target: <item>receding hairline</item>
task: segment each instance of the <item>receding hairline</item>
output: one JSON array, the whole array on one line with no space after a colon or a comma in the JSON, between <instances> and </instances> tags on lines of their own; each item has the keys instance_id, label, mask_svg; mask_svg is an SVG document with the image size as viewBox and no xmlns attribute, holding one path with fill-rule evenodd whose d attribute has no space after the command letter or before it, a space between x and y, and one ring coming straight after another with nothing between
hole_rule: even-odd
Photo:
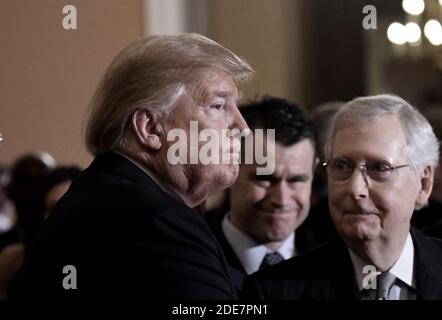
<instances>
[{"instance_id":1,"label":"receding hairline","mask_svg":"<svg viewBox=\"0 0 442 320\"><path fill-rule=\"evenodd\" d=\"M357 98L345 104L339 111L336 116L333 124L332 135L326 145L326 157L329 161L333 151L332 147L337 131L347 126L371 122L386 116L393 116L398 121L406 141L406 151L413 168L416 169L428 164L434 166L435 151L436 149L438 159L438 153L439 145L429 122L419 111L409 103L400 97L388 94L382 94L380 95L361 97Z\"/></svg>"}]
</instances>

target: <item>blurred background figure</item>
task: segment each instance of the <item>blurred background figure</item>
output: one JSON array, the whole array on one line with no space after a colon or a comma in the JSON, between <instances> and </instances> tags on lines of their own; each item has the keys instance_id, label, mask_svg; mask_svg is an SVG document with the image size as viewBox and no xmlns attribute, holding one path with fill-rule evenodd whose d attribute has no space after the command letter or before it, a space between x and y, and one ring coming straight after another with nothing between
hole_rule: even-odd
<instances>
[{"instance_id":1,"label":"blurred background figure","mask_svg":"<svg viewBox=\"0 0 442 320\"><path fill-rule=\"evenodd\" d=\"M319 105L312 109L310 114L317 134L318 140L316 151L321 164L318 167L315 171L315 177L313 183L311 199L311 207L309 215L303 226L307 238L311 246L316 246L325 242L335 235L336 231L329 212L327 192L327 176L325 171L321 165L325 160L325 147L328 141L331 137L331 132L335 115L344 103L343 101L331 101Z\"/></svg>"},{"instance_id":2,"label":"blurred background figure","mask_svg":"<svg viewBox=\"0 0 442 320\"><path fill-rule=\"evenodd\" d=\"M41 199L43 206L43 219L46 220L49 216L55 206L57 202L64 194L68 189L72 181L80 174L81 170L78 166L61 166L54 169L48 176L43 186L41 194L42 195Z\"/></svg>"},{"instance_id":3,"label":"blurred background figure","mask_svg":"<svg viewBox=\"0 0 442 320\"><path fill-rule=\"evenodd\" d=\"M20 173L16 179L20 180L20 190L26 190L26 192L18 192L17 200L24 201L23 199L30 199L33 206L21 206L26 209L25 213L27 218L26 223L19 224L14 204L3 191L2 186L7 185L9 179L5 169L1 175L0 181L5 183L0 183L0 299L7 298L10 294L15 292L19 272L25 258L44 222L48 217L59 199L64 195L73 180L78 176L81 171L77 166L59 166L54 169L50 166L44 164L32 156L26 156L19 159L19 161L13 166ZM22 165L26 163L29 165Z\"/></svg>"},{"instance_id":4,"label":"blurred background figure","mask_svg":"<svg viewBox=\"0 0 442 320\"><path fill-rule=\"evenodd\" d=\"M433 237L442 238L442 175L441 158L439 158L439 166L435 170L435 174L433 188L430 198L426 207L414 212L414 214L411 223L426 234ZM424 109L423 114L429 121L438 140L441 141L442 137L442 105L434 105Z\"/></svg>"},{"instance_id":5,"label":"blurred background figure","mask_svg":"<svg viewBox=\"0 0 442 320\"><path fill-rule=\"evenodd\" d=\"M0 236L2 242L0 252L0 298L6 298L11 289L15 286L16 277L24 260L26 253L32 244L43 223L43 217L39 197L44 181L55 165L55 161L52 156L44 152L38 153L28 153L20 157L13 163L9 172L2 175L3 182L2 187L4 191L0 192L0 196L3 200L3 212L2 216L4 231Z\"/></svg>"},{"instance_id":6,"label":"blurred background figure","mask_svg":"<svg viewBox=\"0 0 442 320\"><path fill-rule=\"evenodd\" d=\"M17 226L17 215L15 205L8 197L5 191L5 189L10 180L8 172L0 164L0 299L6 299L9 286L11 281L17 273L21 265L24 253L24 249L21 243ZM0 131L0 145L3 141L3 136Z\"/></svg>"},{"instance_id":7,"label":"blurred background figure","mask_svg":"<svg viewBox=\"0 0 442 320\"><path fill-rule=\"evenodd\" d=\"M330 138L334 117L338 110L346 102L340 101L331 101L319 105L313 108L310 113L313 123L317 133L318 141L316 151L321 164L325 161L325 146ZM313 205L319 202L323 199L327 197L327 177L324 170L316 170L312 193L312 205Z\"/></svg>"},{"instance_id":8,"label":"blurred background figure","mask_svg":"<svg viewBox=\"0 0 442 320\"><path fill-rule=\"evenodd\" d=\"M0 165L0 252L5 246L19 241L18 234L16 226L17 220L17 216L16 209L14 204L8 197L5 191L5 188L9 180L9 176L6 170Z\"/></svg>"},{"instance_id":9,"label":"blurred background figure","mask_svg":"<svg viewBox=\"0 0 442 320\"><path fill-rule=\"evenodd\" d=\"M20 235L20 240L26 246L30 246L41 227L43 222L43 216L41 213L41 206L39 198L42 187L48 175L55 168L55 160L51 155L45 152L38 153L29 153L24 155L14 162L10 171L10 181L6 189L6 193L15 205L17 214L17 224Z\"/></svg>"}]
</instances>

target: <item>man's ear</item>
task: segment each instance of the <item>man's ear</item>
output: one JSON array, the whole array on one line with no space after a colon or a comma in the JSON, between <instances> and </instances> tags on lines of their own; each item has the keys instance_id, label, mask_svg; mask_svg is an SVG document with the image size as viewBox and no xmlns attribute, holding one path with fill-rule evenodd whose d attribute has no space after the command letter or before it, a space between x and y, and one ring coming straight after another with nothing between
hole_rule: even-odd
<instances>
[{"instance_id":1,"label":"man's ear","mask_svg":"<svg viewBox=\"0 0 442 320\"><path fill-rule=\"evenodd\" d=\"M134 134L135 138L140 144L146 148L154 150L158 150L162 147L160 136L162 131L161 129L161 125L158 121L158 118L155 114L148 110L143 108L139 108L132 115L131 121Z\"/></svg>"},{"instance_id":2,"label":"man's ear","mask_svg":"<svg viewBox=\"0 0 442 320\"><path fill-rule=\"evenodd\" d=\"M426 166L420 176L420 188L416 201L416 205L419 206L423 206L427 204L428 199L431 194L433 186L434 174L434 168L431 166Z\"/></svg>"}]
</instances>

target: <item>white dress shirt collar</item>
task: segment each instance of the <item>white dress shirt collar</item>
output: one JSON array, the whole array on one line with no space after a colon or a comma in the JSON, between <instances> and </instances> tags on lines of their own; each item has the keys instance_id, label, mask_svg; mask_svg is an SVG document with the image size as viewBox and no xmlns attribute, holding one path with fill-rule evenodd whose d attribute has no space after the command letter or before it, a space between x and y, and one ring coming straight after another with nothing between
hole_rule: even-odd
<instances>
[{"instance_id":1,"label":"white dress shirt collar","mask_svg":"<svg viewBox=\"0 0 442 320\"><path fill-rule=\"evenodd\" d=\"M226 213L222 222L222 230L228 242L239 259L245 271L248 275L258 271L264 257L266 253L273 252L264 245L257 242L252 238L240 230L229 221L228 217L230 213ZM293 232L284 242L278 251L285 259L289 259L295 255L295 247L294 243L295 239L295 235Z\"/></svg>"},{"instance_id":2,"label":"white dress shirt collar","mask_svg":"<svg viewBox=\"0 0 442 320\"><path fill-rule=\"evenodd\" d=\"M408 233L404 247L401 254L398 259L389 271L392 274L412 288L416 289L414 270L414 247L411 235ZM369 273L363 273L363 269L367 264L352 251L353 250L348 249L350 254L351 259L355 273L359 290L360 292L363 288L363 280Z\"/></svg>"}]
</instances>

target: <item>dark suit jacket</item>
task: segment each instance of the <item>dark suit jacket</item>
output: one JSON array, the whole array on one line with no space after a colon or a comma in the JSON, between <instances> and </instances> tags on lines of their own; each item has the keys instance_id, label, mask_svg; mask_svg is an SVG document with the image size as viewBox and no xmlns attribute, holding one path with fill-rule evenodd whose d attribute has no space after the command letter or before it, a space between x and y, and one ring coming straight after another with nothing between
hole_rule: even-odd
<instances>
[{"instance_id":1,"label":"dark suit jacket","mask_svg":"<svg viewBox=\"0 0 442 320\"><path fill-rule=\"evenodd\" d=\"M221 249L203 218L179 200L166 193L141 170L125 158L115 153L110 153L98 157L72 184L65 196L60 200L41 233L24 267L18 296L31 297L45 295L55 296L88 295L100 296L105 295L117 296L138 295L152 299L231 299L236 297ZM65 265L73 265L77 271L78 290L64 290L62 283L65 276L62 272Z\"/></svg>"},{"instance_id":2,"label":"dark suit jacket","mask_svg":"<svg viewBox=\"0 0 442 320\"><path fill-rule=\"evenodd\" d=\"M247 275L241 262L231 246L230 245L227 240L222 229L222 220L226 211L222 213L218 211L217 212L213 212L206 215L206 220L213 232L219 243L220 244L227 262L228 268L229 273L231 278L236 292L239 293L242 287L242 285Z\"/></svg>"},{"instance_id":3,"label":"dark suit jacket","mask_svg":"<svg viewBox=\"0 0 442 320\"><path fill-rule=\"evenodd\" d=\"M359 300L360 298L351 259L344 242L337 237L328 243L303 255L295 257L271 268L255 273L246 279L240 298L250 300ZM415 251L415 261L417 296L418 300L442 299L442 240L429 238L414 228L411 230Z\"/></svg>"},{"instance_id":4,"label":"dark suit jacket","mask_svg":"<svg viewBox=\"0 0 442 320\"><path fill-rule=\"evenodd\" d=\"M206 220L213 232L222 248L224 254L228 265L228 269L236 291L239 295L243 284L247 276L246 272L241 262L231 246L230 245L222 229L222 221L228 209L225 211L215 211L211 212L206 215ZM304 238L305 234L302 229L298 228L296 232L296 238L295 245L297 253L303 253L308 249L304 245L306 242Z\"/></svg>"},{"instance_id":5,"label":"dark suit jacket","mask_svg":"<svg viewBox=\"0 0 442 320\"><path fill-rule=\"evenodd\" d=\"M442 214L441 216L442 208L442 203L434 200L430 199L428 205L420 210L415 212L410 223L427 235L433 237L438 238L442 238Z\"/></svg>"}]
</instances>

